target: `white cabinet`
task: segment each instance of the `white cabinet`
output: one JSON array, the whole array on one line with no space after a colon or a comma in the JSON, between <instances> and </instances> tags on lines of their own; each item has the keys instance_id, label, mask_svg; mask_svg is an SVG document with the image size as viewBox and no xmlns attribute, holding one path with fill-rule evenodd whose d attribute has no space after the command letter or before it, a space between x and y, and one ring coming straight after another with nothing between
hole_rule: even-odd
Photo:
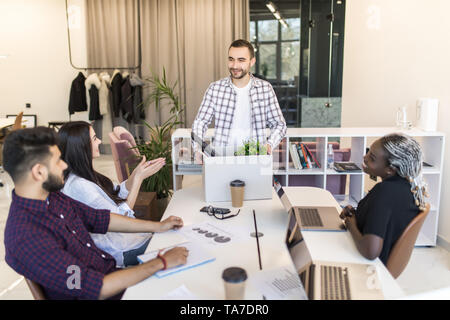
<instances>
[{"instance_id":1,"label":"white cabinet","mask_svg":"<svg viewBox=\"0 0 450 320\"><path fill-rule=\"evenodd\" d=\"M342 205L351 204L355 206L373 186L376 182L371 180L369 176L361 171L340 173L326 167L327 145L331 142L335 147L335 160L347 160L355 163L361 168L363 157L373 141L389 133L400 132L410 135L418 141L423 150L424 161L431 166L424 167L423 174L424 178L427 183L430 196L427 200L431 205L431 210L423 226L416 243L417 246L435 246L436 244L441 189L445 136L442 132L427 132L414 128L407 130L400 130L394 127L373 127L369 128L288 128L286 136L273 153L273 175L284 186L313 186L328 189ZM201 166L192 165L191 134L191 129L177 129L172 136L172 150L174 190L180 185L182 175L193 174L201 174ZM289 150L290 143L295 141L302 142L310 145L315 156L320 164L320 168L304 169L295 169ZM213 135L213 129L208 129L205 140L209 141Z\"/></svg>"}]
</instances>

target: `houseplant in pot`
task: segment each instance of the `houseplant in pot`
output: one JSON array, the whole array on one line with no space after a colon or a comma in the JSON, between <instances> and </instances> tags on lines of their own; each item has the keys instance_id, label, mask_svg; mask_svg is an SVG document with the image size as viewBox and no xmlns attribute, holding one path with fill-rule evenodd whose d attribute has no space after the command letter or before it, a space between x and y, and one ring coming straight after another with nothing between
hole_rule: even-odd
<instances>
[{"instance_id":1,"label":"houseplant in pot","mask_svg":"<svg viewBox=\"0 0 450 320\"><path fill-rule=\"evenodd\" d=\"M170 116L163 124L159 125L155 123L153 126L144 121L144 125L148 128L149 132L150 140L142 143L137 143L136 147L139 151L141 155L145 155L148 160L164 157L166 161L166 165L153 175L144 180L141 186L141 191L156 192L157 197L159 214L162 215L172 194L173 186L171 148L171 135L176 126L183 123L180 119L183 109L177 94L175 92L177 83L170 85L167 80L164 67L162 78L155 74L150 78L145 79L151 91L144 101L142 107L147 108L154 103L157 111L159 111L163 100L169 102L164 106L169 107Z\"/></svg>"}]
</instances>

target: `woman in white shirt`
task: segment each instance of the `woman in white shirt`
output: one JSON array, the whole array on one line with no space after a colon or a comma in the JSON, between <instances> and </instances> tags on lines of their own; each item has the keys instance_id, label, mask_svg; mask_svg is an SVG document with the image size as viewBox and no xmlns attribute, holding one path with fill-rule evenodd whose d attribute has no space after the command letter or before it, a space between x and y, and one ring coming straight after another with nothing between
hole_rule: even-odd
<instances>
[{"instance_id":1,"label":"woman in white shirt","mask_svg":"<svg viewBox=\"0 0 450 320\"><path fill-rule=\"evenodd\" d=\"M155 173L163 167L166 159L160 158L146 162L145 155L128 179L119 185L114 184L109 178L95 171L92 163L94 158L100 157L99 147L101 140L97 138L91 125L83 121L74 121L63 125L59 131L59 146L61 153L61 158L68 164L68 168L65 172L65 185L62 192L74 199L96 209L108 209L115 213L130 217L135 218L133 209L142 181ZM137 256L143 254L152 236L152 233L121 233L109 232L105 234L91 234L93 240L98 247L112 255L116 260L118 268L138 264ZM162 230L168 229L163 226L170 223L171 217L159 223Z\"/></svg>"}]
</instances>

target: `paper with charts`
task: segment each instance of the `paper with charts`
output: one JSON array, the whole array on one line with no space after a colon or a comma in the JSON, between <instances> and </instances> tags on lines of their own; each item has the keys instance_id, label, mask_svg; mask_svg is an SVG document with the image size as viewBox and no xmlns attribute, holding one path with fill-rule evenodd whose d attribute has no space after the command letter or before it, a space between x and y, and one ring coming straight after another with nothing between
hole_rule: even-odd
<instances>
[{"instance_id":1,"label":"paper with charts","mask_svg":"<svg viewBox=\"0 0 450 320\"><path fill-rule=\"evenodd\" d=\"M177 231L180 233L187 239L191 241L194 241L203 245L216 246L228 245L242 238L241 234L243 230L239 230L235 227L232 232L226 228L222 226L218 226L210 222L204 222L197 224L189 225L185 226Z\"/></svg>"},{"instance_id":2,"label":"paper with charts","mask_svg":"<svg viewBox=\"0 0 450 320\"><path fill-rule=\"evenodd\" d=\"M269 300L308 300L307 296L302 284L297 274L284 267L274 269L265 271L261 271L249 277L249 280L254 287Z\"/></svg>"},{"instance_id":3,"label":"paper with charts","mask_svg":"<svg viewBox=\"0 0 450 320\"><path fill-rule=\"evenodd\" d=\"M167 251L175 247L185 247L189 252L187 259L186 264L164 270L160 270L154 274L159 278L162 278L172 274L177 273L181 271L199 266L215 260L216 258L207 250L202 246L196 243L192 242L185 242L163 249L161 253L163 254ZM154 250L142 255L138 256L138 260L142 263L149 261L155 258L158 254L159 250Z\"/></svg>"}]
</instances>

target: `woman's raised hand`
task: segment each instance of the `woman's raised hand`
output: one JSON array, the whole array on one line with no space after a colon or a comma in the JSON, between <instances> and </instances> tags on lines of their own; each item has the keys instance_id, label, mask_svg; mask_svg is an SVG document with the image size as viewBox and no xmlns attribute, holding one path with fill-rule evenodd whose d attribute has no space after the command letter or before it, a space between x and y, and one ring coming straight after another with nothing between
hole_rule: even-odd
<instances>
[{"instance_id":1,"label":"woman's raised hand","mask_svg":"<svg viewBox=\"0 0 450 320\"><path fill-rule=\"evenodd\" d=\"M140 181L141 181L149 177L159 171L165 164L165 158L158 158L150 161L146 161L146 157L144 156L143 156L141 161L135 169L136 173L135 173L137 178L138 177Z\"/></svg>"}]
</instances>

